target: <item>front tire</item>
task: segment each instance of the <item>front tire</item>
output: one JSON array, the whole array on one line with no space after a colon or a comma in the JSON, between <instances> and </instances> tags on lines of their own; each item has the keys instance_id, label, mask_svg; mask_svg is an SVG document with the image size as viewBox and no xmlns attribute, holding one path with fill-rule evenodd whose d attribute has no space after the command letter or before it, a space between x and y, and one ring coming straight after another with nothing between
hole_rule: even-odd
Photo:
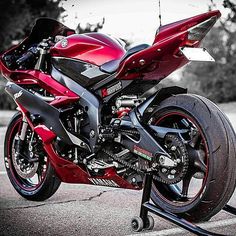
<instances>
[{"instance_id":1,"label":"front tire","mask_svg":"<svg viewBox=\"0 0 236 236\"><path fill-rule=\"evenodd\" d=\"M171 212L193 222L198 222L208 220L223 208L233 194L235 185L236 149L235 151L236 137L232 127L226 116L221 112L217 106L207 99L196 95L184 94L186 95L178 95L168 98L160 103L149 121L156 125L176 128L176 126L181 125L187 122L192 124L199 132L198 143L201 147L201 153L206 152L203 156L202 171L200 175L201 183L193 184L194 194L190 195L190 184L195 181L196 167L191 160L191 154L189 154L189 165L188 170L181 183L169 185L158 181L153 181L153 184L151 197L155 204L166 211ZM188 183L187 195L186 192L186 184L184 181ZM199 184L199 190L195 190ZM186 118L186 122L181 120Z\"/></svg>"},{"instance_id":2,"label":"front tire","mask_svg":"<svg viewBox=\"0 0 236 236\"><path fill-rule=\"evenodd\" d=\"M34 175L28 173L28 177L23 177L24 173L21 174L21 169L16 165L20 165L20 163L24 162L24 165L29 164L26 160L16 160L15 144L16 140L19 136L21 130L22 122L22 116L19 112L14 115L9 124L7 130L5 138L4 149L5 165L8 176L12 184L15 189L20 195L28 200L37 201L42 201L47 199L55 193L59 187L61 182L56 175L54 170L49 161L42 147L38 147L40 154L39 160L37 164L35 164L37 168ZM29 143L27 136L24 145L24 155L27 155L27 151ZM28 125L28 129L27 131L28 137L34 133L31 130ZM36 140L39 141L35 145L39 146L40 140ZM34 163L30 165L32 169L34 164Z\"/></svg>"}]
</instances>

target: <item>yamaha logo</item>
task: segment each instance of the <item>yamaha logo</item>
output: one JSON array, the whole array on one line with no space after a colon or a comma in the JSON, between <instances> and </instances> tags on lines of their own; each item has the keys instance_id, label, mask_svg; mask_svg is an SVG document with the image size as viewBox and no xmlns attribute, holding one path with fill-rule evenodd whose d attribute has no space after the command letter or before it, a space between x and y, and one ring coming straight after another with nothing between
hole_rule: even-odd
<instances>
[{"instance_id":1,"label":"yamaha logo","mask_svg":"<svg viewBox=\"0 0 236 236\"><path fill-rule=\"evenodd\" d=\"M63 39L62 41L61 39L61 46L64 48L68 46L68 40L67 39Z\"/></svg>"},{"instance_id":2,"label":"yamaha logo","mask_svg":"<svg viewBox=\"0 0 236 236\"><path fill-rule=\"evenodd\" d=\"M19 92L14 94L14 98L15 100L21 96L22 96L23 92L21 89Z\"/></svg>"}]
</instances>

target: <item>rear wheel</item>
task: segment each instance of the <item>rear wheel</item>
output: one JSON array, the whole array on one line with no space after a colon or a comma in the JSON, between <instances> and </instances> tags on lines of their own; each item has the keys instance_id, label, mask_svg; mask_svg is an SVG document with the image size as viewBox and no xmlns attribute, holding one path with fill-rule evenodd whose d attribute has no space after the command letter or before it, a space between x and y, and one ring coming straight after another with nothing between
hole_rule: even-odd
<instances>
[{"instance_id":1,"label":"rear wheel","mask_svg":"<svg viewBox=\"0 0 236 236\"><path fill-rule=\"evenodd\" d=\"M223 208L230 198L234 191L235 185L236 149L235 148L236 140L234 131L230 123L224 114L219 110L217 106L205 98L194 95L177 95L162 101L151 118L149 123L164 127L183 129L189 129L190 133L175 138L173 134L167 135L166 140L162 142L166 149L175 159L183 162L184 171L178 175L173 173L180 171L166 168L160 169L160 175L166 180L162 182L155 180L153 181L152 194L152 199L156 205L165 210L179 215L191 221L197 222L207 220ZM185 146L186 154L183 150L183 147L177 143L182 140ZM181 176L181 180L173 181L176 176Z\"/></svg>"},{"instance_id":2,"label":"rear wheel","mask_svg":"<svg viewBox=\"0 0 236 236\"><path fill-rule=\"evenodd\" d=\"M37 135L31 130L29 126L27 128L24 142L20 141L20 134L22 130L22 115L18 112L11 120L6 133L5 140L4 148L5 164L8 176L13 186L18 193L25 198L29 200L37 201L41 201L46 199L53 195L56 191L60 185L60 181L56 175L53 168L49 162L48 158L43 148L43 144Z\"/></svg>"}]
</instances>

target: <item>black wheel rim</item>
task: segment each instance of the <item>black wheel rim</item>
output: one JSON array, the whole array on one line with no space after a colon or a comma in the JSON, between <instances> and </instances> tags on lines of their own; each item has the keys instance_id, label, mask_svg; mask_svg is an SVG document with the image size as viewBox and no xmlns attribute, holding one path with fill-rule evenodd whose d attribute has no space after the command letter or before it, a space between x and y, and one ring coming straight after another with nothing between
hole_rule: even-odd
<instances>
[{"instance_id":1,"label":"black wheel rim","mask_svg":"<svg viewBox=\"0 0 236 236\"><path fill-rule=\"evenodd\" d=\"M15 156L14 144L16 141L21 128L22 122L22 118L20 118L15 122L14 126L11 131L8 141L7 149L7 153L9 168L10 173L11 177L16 185L22 190L28 192L36 190L42 185L45 179L48 166L48 158L45 156L43 160L41 159L39 162L38 166L37 171L33 177L31 178L23 178L18 174L16 169L13 163L13 158L15 158L14 154Z\"/></svg>"},{"instance_id":2,"label":"black wheel rim","mask_svg":"<svg viewBox=\"0 0 236 236\"><path fill-rule=\"evenodd\" d=\"M206 140L202 130L195 119L191 116L182 111L176 110L170 112L168 111L162 113L161 116L152 119L152 124L165 127L174 128L185 128L188 124L196 133L196 135L189 137L183 137L189 143L185 145L188 146L188 150L191 155L189 155L189 161L190 159L188 170L183 180L176 184L170 185L165 184L154 180L154 184L153 188L156 193L163 201L175 206L185 206L190 204L203 194L206 184L207 177L208 175L209 165L208 148ZM197 178L195 177L200 176Z\"/></svg>"}]
</instances>

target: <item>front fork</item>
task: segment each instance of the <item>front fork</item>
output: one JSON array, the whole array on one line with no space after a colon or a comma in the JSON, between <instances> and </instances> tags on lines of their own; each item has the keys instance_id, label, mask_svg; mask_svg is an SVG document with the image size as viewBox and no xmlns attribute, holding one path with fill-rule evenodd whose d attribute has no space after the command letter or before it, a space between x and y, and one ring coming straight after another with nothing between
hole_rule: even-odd
<instances>
[{"instance_id":1,"label":"front fork","mask_svg":"<svg viewBox=\"0 0 236 236\"><path fill-rule=\"evenodd\" d=\"M22 122L22 127L21 132L19 137L21 141L24 141L25 139L26 134L28 126L28 125L25 115L23 115Z\"/></svg>"},{"instance_id":2,"label":"front fork","mask_svg":"<svg viewBox=\"0 0 236 236\"><path fill-rule=\"evenodd\" d=\"M20 132L19 139L17 143L16 149L16 153L19 155L21 153L22 153L24 145L24 143L27 131L28 125L27 120L25 116L26 115L23 115L22 122L22 127Z\"/></svg>"}]
</instances>

